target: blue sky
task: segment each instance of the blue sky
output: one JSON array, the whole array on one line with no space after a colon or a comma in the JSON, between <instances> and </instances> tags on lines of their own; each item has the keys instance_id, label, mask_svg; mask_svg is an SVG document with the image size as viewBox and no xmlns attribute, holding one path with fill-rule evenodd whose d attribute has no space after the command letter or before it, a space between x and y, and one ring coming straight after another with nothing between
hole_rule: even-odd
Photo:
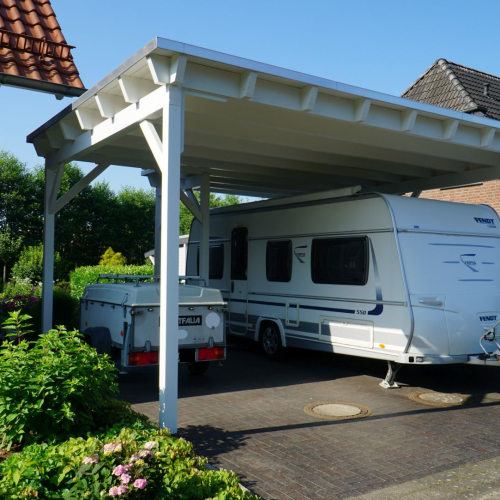
<instances>
[{"instance_id":1,"label":"blue sky","mask_svg":"<svg viewBox=\"0 0 500 500\"><path fill-rule=\"evenodd\" d=\"M497 52L500 45L500 32L494 25L500 14L500 1L486 0L474 2L459 0L420 0L411 2L403 0L307 0L204 1L136 0L52 0L53 7L68 43L77 47L72 53L84 84L89 88L156 36L172 39L398 96L439 57L500 76L500 66ZM71 102L68 98L58 102L54 96L1 86L0 91L1 112L0 129L0 149L10 150L31 167L41 162L32 145L24 143L26 136ZM112 167L98 179L105 179L115 191L125 184L148 188L147 182L140 177L140 170Z\"/></svg>"}]
</instances>

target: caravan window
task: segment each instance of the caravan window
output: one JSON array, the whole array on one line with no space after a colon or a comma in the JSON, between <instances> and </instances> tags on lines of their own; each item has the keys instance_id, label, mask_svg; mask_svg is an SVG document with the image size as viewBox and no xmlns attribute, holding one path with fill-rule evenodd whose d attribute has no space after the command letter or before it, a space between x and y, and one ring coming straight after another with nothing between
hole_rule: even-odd
<instances>
[{"instance_id":1,"label":"caravan window","mask_svg":"<svg viewBox=\"0 0 500 500\"><path fill-rule=\"evenodd\" d=\"M291 280L292 264L292 249L291 240L285 241L271 241L267 242L266 257L266 275L268 281L279 282L288 282Z\"/></svg>"},{"instance_id":2,"label":"caravan window","mask_svg":"<svg viewBox=\"0 0 500 500\"><path fill-rule=\"evenodd\" d=\"M368 278L368 237L356 237L349 238L313 239L312 247L311 266L312 279L314 283L329 284L360 285L365 285Z\"/></svg>"},{"instance_id":3,"label":"caravan window","mask_svg":"<svg viewBox=\"0 0 500 500\"><path fill-rule=\"evenodd\" d=\"M209 279L222 279L223 275L224 261L224 247L222 243L215 245L211 244L209 250ZM197 275L200 276L200 248L198 245L197 258Z\"/></svg>"},{"instance_id":4,"label":"caravan window","mask_svg":"<svg viewBox=\"0 0 500 500\"><path fill-rule=\"evenodd\" d=\"M231 239L231 280L247 280L248 245L248 231L246 227L240 227L233 229Z\"/></svg>"}]
</instances>

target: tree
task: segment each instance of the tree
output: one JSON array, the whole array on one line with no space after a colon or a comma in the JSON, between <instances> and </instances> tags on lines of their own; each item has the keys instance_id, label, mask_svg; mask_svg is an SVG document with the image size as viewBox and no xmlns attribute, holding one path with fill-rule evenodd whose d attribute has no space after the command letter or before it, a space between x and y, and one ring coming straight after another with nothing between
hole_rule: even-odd
<instances>
[{"instance_id":1,"label":"tree","mask_svg":"<svg viewBox=\"0 0 500 500\"><path fill-rule=\"evenodd\" d=\"M144 264L144 253L154 247L155 237L155 193L153 189L139 189L131 187L124 187L118 194L116 198L116 210L114 220L114 225L116 226L115 241L113 244L127 259L130 264Z\"/></svg>"},{"instance_id":2,"label":"tree","mask_svg":"<svg viewBox=\"0 0 500 500\"><path fill-rule=\"evenodd\" d=\"M85 188L56 214L55 248L59 251L63 262L64 274L67 274L76 267L96 264L106 248L112 245L115 239L115 226L113 222L115 213L116 196L106 182L98 182ZM65 166L58 195L59 198L74 185L83 178L84 174L78 165L70 163ZM39 193L37 198L40 212L43 212L44 168L38 165L35 169L35 192ZM43 228L39 236L39 243L42 239Z\"/></svg>"},{"instance_id":3,"label":"tree","mask_svg":"<svg viewBox=\"0 0 500 500\"><path fill-rule=\"evenodd\" d=\"M7 266L14 261L15 258L18 254L21 248L23 239L20 235L17 238L13 236L9 226L7 225L4 231L0 233L0 261L3 265L3 269L2 278L4 284L7 278Z\"/></svg>"},{"instance_id":4,"label":"tree","mask_svg":"<svg viewBox=\"0 0 500 500\"><path fill-rule=\"evenodd\" d=\"M22 235L26 245L38 244L43 227L42 213L39 209L39 205L32 172L29 172L25 164L9 152L0 150L0 233L5 233L8 226L15 240Z\"/></svg>"},{"instance_id":5,"label":"tree","mask_svg":"<svg viewBox=\"0 0 500 500\"><path fill-rule=\"evenodd\" d=\"M114 252L110 246L104 253L101 257L101 260L99 261L99 265L126 265L126 258L119 252Z\"/></svg>"},{"instance_id":6,"label":"tree","mask_svg":"<svg viewBox=\"0 0 500 500\"><path fill-rule=\"evenodd\" d=\"M25 247L21 252L18 260L14 265L12 269L12 276L16 281L25 280L29 280L32 284L36 284L42 282L43 252L43 245ZM58 252L54 252L54 278L59 280L62 276L61 267L61 258Z\"/></svg>"},{"instance_id":7,"label":"tree","mask_svg":"<svg viewBox=\"0 0 500 500\"><path fill-rule=\"evenodd\" d=\"M242 202L241 198L235 195L228 194L220 196L214 193L210 193L210 208L214 208L238 204ZM194 217L185 205L181 201L180 206L180 223L179 234L184 235L189 234L192 222ZM195 195L198 201L200 200L199 192L195 192Z\"/></svg>"}]
</instances>

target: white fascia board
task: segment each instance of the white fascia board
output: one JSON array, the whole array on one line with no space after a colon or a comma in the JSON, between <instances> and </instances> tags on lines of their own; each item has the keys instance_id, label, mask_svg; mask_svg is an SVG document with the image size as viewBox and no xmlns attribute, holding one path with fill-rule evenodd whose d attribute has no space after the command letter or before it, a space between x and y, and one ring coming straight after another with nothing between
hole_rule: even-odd
<instances>
[{"instance_id":1,"label":"white fascia board","mask_svg":"<svg viewBox=\"0 0 500 500\"><path fill-rule=\"evenodd\" d=\"M139 105L131 104L119 112L112 118L106 119L94 127L92 131L87 131L76 138L75 141L67 144L59 150L49 155L51 163L56 163L60 161L67 161L86 151L96 147L102 142L110 138L116 134L124 131L128 128L141 122L160 112L163 108L166 97L167 86L161 86L140 100ZM108 163L113 164L113 158L110 156Z\"/></svg>"},{"instance_id":2,"label":"white fascia board","mask_svg":"<svg viewBox=\"0 0 500 500\"><path fill-rule=\"evenodd\" d=\"M186 78L190 75L190 66L203 64L203 66L212 71L224 68L224 72L229 76L233 73L238 84L228 92L227 79L224 87L216 90L216 94L237 98L241 97L240 83L240 75L246 71L259 73L259 80L270 78L284 86L300 89L308 85L319 88L320 93L332 93L353 101L362 98L371 100L373 105L400 110L416 110L419 116L428 116L439 120L456 119L467 123L478 128L488 127L500 129L500 123L494 120L458 112L407 99L353 86L330 80L301 73L227 54L171 40L160 38L155 38L102 80L90 89L71 105L74 110L122 75L128 70L144 58L153 54L166 55L170 57L183 55L187 57ZM31 141L54 123L54 118L29 136ZM291 108L300 110L302 106L298 95L297 104Z\"/></svg>"}]
</instances>

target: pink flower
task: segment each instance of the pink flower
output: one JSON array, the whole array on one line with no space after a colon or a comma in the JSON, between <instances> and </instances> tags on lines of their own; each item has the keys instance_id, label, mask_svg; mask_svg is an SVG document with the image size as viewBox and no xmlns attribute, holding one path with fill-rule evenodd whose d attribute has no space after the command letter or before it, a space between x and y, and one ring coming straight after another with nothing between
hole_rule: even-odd
<instances>
[{"instance_id":1,"label":"pink flower","mask_svg":"<svg viewBox=\"0 0 500 500\"><path fill-rule=\"evenodd\" d=\"M112 475L116 476L120 476L126 473L127 471L127 470L123 465L119 465L113 470Z\"/></svg>"},{"instance_id":2,"label":"pink flower","mask_svg":"<svg viewBox=\"0 0 500 500\"><path fill-rule=\"evenodd\" d=\"M123 494L127 492L128 491L128 487L122 484L122 485L113 487L108 491L109 496L118 496Z\"/></svg>"},{"instance_id":3,"label":"pink flower","mask_svg":"<svg viewBox=\"0 0 500 500\"><path fill-rule=\"evenodd\" d=\"M130 482L131 478L131 476L125 473L121 475L120 479L123 484L128 484Z\"/></svg>"},{"instance_id":4,"label":"pink flower","mask_svg":"<svg viewBox=\"0 0 500 500\"><path fill-rule=\"evenodd\" d=\"M148 456L152 456L153 454L154 453L148 450L140 450L138 453L139 457L144 458Z\"/></svg>"},{"instance_id":5,"label":"pink flower","mask_svg":"<svg viewBox=\"0 0 500 500\"><path fill-rule=\"evenodd\" d=\"M145 442L144 449L145 449L149 450L155 448L156 448L157 445L155 441L150 441L146 443Z\"/></svg>"},{"instance_id":6,"label":"pink flower","mask_svg":"<svg viewBox=\"0 0 500 500\"><path fill-rule=\"evenodd\" d=\"M140 459L141 457L137 454L135 454L130 457L131 462L133 462Z\"/></svg>"},{"instance_id":7,"label":"pink flower","mask_svg":"<svg viewBox=\"0 0 500 500\"><path fill-rule=\"evenodd\" d=\"M96 453L97 454L93 454L92 457L85 457L82 462L84 464L97 464L99 460L98 454Z\"/></svg>"},{"instance_id":8,"label":"pink flower","mask_svg":"<svg viewBox=\"0 0 500 500\"><path fill-rule=\"evenodd\" d=\"M105 444L103 449L105 454L108 454L116 451L118 452L122 450L122 444L120 443L115 444L113 443L107 443L109 444Z\"/></svg>"},{"instance_id":9,"label":"pink flower","mask_svg":"<svg viewBox=\"0 0 500 500\"><path fill-rule=\"evenodd\" d=\"M133 486L139 489L144 489L147 485L148 483L146 479L138 479L134 482Z\"/></svg>"}]
</instances>

